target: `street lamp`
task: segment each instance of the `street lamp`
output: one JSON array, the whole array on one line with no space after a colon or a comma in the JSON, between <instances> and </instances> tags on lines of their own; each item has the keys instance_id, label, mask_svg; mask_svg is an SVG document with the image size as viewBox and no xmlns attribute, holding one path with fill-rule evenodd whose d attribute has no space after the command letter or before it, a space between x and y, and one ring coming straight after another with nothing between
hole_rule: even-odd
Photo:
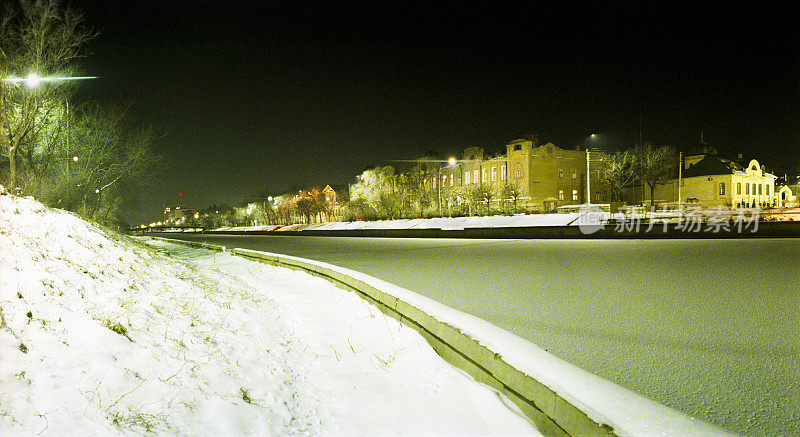
<instances>
[{"instance_id":1,"label":"street lamp","mask_svg":"<svg viewBox=\"0 0 800 437\"><path fill-rule=\"evenodd\" d=\"M587 205L591 204L590 176L590 152L587 146L587 141L597 138L598 134L592 134L584 140L585 151L586 153L586 161L587 171L586 178L587 184L586 182L587 192Z\"/></svg>"},{"instance_id":2,"label":"street lamp","mask_svg":"<svg viewBox=\"0 0 800 437\"><path fill-rule=\"evenodd\" d=\"M38 87L43 82L57 82L75 80L93 79L98 77L96 76L69 77L53 76L41 77L35 72L31 72L25 78L17 77L3 77L0 74L0 96L3 96L2 84L5 82L15 84L25 83L31 89ZM10 176L10 188L15 188L15 157L17 145L14 144L14 140L10 138L11 142L9 146ZM2 107L6 103L0 99L0 115L4 112ZM3 120L0 116L0 132L3 128Z\"/></svg>"},{"instance_id":3,"label":"street lamp","mask_svg":"<svg viewBox=\"0 0 800 437\"><path fill-rule=\"evenodd\" d=\"M41 78L37 73L33 72L26 77L26 85L30 88L36 88L41 82Z\"/></svg>"},{"instance_id":4,"label":"street lamp","mask_svg":"<svg viewBox=\"0 0 800 437\"><path fill-rule=\"evenodd\" d=\"M43 82L58 82L76 80L96 79L99 76L75 76L77 77L70 76L66 77L64 76L51 76L41 77L36 72L32 72L24 78L18 77L12 77L2 78L2 82L13 83L25 83L30 88L36 88Z\"/></svg>"}]
</instances>

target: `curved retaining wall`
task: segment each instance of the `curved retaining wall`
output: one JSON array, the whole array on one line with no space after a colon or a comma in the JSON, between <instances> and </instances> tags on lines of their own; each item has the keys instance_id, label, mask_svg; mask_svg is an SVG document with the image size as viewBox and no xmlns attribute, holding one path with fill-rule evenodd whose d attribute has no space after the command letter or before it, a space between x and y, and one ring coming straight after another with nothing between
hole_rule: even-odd
<instances>
[{"instance_id":1,"label":"curved retaining wall","mask_svg":"<svg viewBox=\"0 0 800 437\"><path fill-rule=\"evenodd\" d=\"M605 225L591 233L586 233L577 226L536 226L450 229L428 228L393 229L350 229L270 231L203 231L209 234L248 235L359 237L416 238L532 239L674 239L715 238L800 238L800 222L759 222L756 231L752 233L753 225L748 228L740 229L730 225L725 228L714 227L704 224L697 229L683 229L681 225L669 224L665 227L661 224L654 225L651 229L646 222L637 228L623 226Z\"/></svg>"},{"instance_id":2,"label":"curved retaining wall","mask_svg":"<svg viewBox=\"0 0 800 437\"><path fill-rule=\"evenodd\" d=\"M628 429L624 426L616 429L614 421L575 400L571 401L560 395L543 383L509 363L498 353L463 332L456 327L431 316L419 308L381 289L346 273L346 269L337 268L324 263L293 257L244 249L234 248L229 253L248 259L294 269L298 269L328 280L346 289L354 291L360 296L377 307L385 314L418 331L445 360L468 373L478 381L490 386L506 395L532 420L540 432L548 436L597 436L636 435L644 432L648 435L723 435L724 431L620 388L625 394L622 404L642 417L632 421L637 423ZM226 251L225 246L156 237L151 237L159 240L219 251ZM628 411L619 414L630 420Z\"/></svg>"}]
</instances>

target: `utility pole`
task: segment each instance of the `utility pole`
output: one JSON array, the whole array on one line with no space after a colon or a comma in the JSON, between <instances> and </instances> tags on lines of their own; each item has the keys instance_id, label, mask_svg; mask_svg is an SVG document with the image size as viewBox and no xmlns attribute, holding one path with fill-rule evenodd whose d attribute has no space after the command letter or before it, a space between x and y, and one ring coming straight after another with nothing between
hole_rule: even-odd
<instances>
[{"instance_id":1,"label":"utility pole","mask_svg":"<svg viewBox=\"0 0 800 437\"><path fill-rule=\"evenodd\" d=\"M442 183L441 178L441 164L437 162L437 178L436 182L438 202L437 201L439 217L443 216L442 215L441 200L442 200L441 193L441 187Z\"/></svg>"},{"instance_id":2,"label":"utility pole","mask_svg":"<svg viewBox=\"0 0 800 437\"><path fill-rule=\"evenodd\" d=\"M682 209L682 165L683 167L682 160L682 152L679 151L679 170L678 193L678 208L680 212Z\"/></svg>"},{"instance_id":3,"label":"utility pole","mask_svg":"<svg viewBox=\"0 0 800 437\"><path fill-rule=\"evenodd\" d=\"M587 205L591 204L591 200L590 179L591 179L590 174L590 153L588 147L586 150L586 160L587 178L586 176L587 184Z\"/></svg>"}]
</instances>

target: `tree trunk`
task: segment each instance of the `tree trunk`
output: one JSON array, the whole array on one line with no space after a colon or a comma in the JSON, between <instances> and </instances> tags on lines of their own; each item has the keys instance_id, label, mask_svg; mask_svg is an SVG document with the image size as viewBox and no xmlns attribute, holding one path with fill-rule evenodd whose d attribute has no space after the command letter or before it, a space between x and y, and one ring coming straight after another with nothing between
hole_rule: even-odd
<instances>
[{"instance_id":1,"label":"tree trunk","mask_svg":"<svg viewBox=\"0 0 800 437\"><path fill-rule=\"evenodd\" d=\"M655 205L654 193L655 189L655 184L652 184L648 183L648 184L650 188L650 192L651 196L650 201L651 207L654 207Z\"/></svg>"},{"instance_id":2,"label":"tree trunk","mask_svg":"<svg viewBox=\"0 0 800 437\"><path fill-rule=\"evenodd\" d=\"M16 167L16 162L15 155L16 149L13 147L9 149L9 158L10 172L9 181L10 185L9 189L11 190L12 194L15 187Z\"/></svg>"}]
</instances>

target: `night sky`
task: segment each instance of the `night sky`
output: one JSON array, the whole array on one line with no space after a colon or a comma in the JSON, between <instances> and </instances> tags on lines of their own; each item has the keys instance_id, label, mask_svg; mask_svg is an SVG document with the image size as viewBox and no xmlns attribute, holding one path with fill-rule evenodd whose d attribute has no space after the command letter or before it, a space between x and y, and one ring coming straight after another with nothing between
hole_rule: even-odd
<instances>
[{"instance_id":1,"label":"night sky","mask_svg":"<svg viewBox=\"0 0 800 437\"><path fill-rule=\"evenodd\" d=\"M698 142L701 130L707 142L727 154L743 153L775 166L800 163L800 29L797 10L786 5L682 2L636 3L531 2L515 3L487 2L191 2L165 1L97 2L71 1L101 33L90 47L92 55L80 63L84 73L102 77L82 84L79 97L119 103L131 102L130 115L139 126L151 125L161 133L154 148L169 160L168 170L152 179L141 195L141 212L129 215L132 224L158 219L164 204L178 203L200 208L216 203L237 204L303 187L350 183L365 167L418 157L431 150L447 158L474 144L494 153L510 140L532 133L563 148L575 148L591 133L602 134L596 145L614 151L643 141L684 148Z\"/></svg>"}]
</instances>

